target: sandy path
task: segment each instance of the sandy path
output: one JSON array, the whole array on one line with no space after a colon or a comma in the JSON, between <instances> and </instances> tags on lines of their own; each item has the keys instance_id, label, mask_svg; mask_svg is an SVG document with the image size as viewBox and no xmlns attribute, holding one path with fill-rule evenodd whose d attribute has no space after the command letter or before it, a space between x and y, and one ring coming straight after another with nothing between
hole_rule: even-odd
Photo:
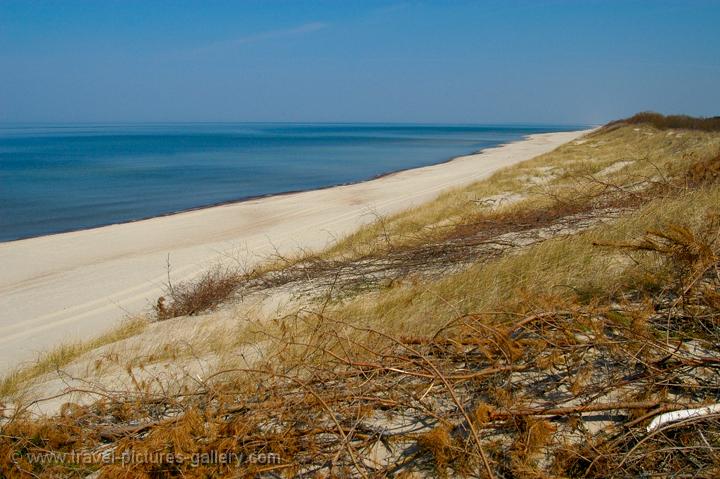
<instances>
[{"instance_id":1,"label":"sandy path","mask_svg":"<svg viewBox=\"0 0 720 479\"><path fill-rule=\"evenodd\" d=\"M167 278L167 260L170 256L173 282L191 277L224 257L256 259L274 251L289 252L298 248L321 248L337 236L349 233L360 225L373 220L375 214L393 213L432 199L442 190L463 185L484 178L500 168L537 156L585 133L585 131L531 135L525 140L486 150L479 154L464 156L447 163L401 172L364 183L254 200L135 222L0 244L0 373L36 357L38 353L65 341L92 337L108 330L121 318L144 311L161 293Z\"/></svg>"}]
</instances>

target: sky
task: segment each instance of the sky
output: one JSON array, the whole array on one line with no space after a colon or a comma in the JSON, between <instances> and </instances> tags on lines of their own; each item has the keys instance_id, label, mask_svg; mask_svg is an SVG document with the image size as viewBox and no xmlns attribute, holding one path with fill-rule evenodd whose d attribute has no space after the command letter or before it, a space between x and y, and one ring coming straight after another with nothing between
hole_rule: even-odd
<instances>
[{"instance_id":1,"label":"sky","mask_svg":"<svg viewBox=\"0 0 720 479\"><path fill-rule=\"evenodd\" d=\"M515 123L596 124L648 110L704 116L720 115L720 0L620 0L377 1L373 0L301 1L246 0L240 1L71 1L0 0L0 122L20 123L240 121L315 122Z\"/></svg>"}]
</instances>

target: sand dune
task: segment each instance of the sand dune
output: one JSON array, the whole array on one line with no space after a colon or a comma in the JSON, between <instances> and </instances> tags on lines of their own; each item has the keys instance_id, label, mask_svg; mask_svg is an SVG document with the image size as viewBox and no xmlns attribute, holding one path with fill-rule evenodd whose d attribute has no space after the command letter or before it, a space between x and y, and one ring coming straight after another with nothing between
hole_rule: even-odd
<instances>
[{"instance_id":1,"label":"sand dune","mask_svg":"<svg viewBox=\"0 0 720 479\"><path fill-rule=\"evenodd\" d=\"M173 281L187 279L209 267L213 262L239 258L251 263L276 251L287 253L300 248L320 248L381 214L393 213L432 199L441 191L482 179L500 168L537 156L585 133L579 131L532 135L524 140L455 159L447 163L400 172L364 183L253 200L141 221L0 244L0 373L35 358L38 353L64 341L92 337L107 331L123 317L143 312L158 298L167 279L168 257Z\"/></svg>"}]
</instances>

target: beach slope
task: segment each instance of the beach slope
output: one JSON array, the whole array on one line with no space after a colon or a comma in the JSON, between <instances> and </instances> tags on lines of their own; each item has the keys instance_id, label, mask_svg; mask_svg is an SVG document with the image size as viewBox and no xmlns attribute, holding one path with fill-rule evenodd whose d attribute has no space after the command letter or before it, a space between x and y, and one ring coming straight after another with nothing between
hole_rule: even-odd
<instances>
[{"instance_id":1,"label":"beach slope","mask_svg":"<svg viewBox=\"0 0 720 479\"><path fill-rule=\"evenodd\" d=\"M0 373L33 360L39 353L64 342L96 336L112 328L120 319L145 312L162 293L169 276L175 282L191 278L216 262L241 260L248 266L274 253L289 254L300 249L319 249L381 215L391 214L432 199L444 190L463 186L486 177L501 168L527 160L583 135L586 130L532 135L523 140L455 159L446 163L399 172L363 183L257 199L129 223L0 244Z\"/></svg>"}]
</instances>

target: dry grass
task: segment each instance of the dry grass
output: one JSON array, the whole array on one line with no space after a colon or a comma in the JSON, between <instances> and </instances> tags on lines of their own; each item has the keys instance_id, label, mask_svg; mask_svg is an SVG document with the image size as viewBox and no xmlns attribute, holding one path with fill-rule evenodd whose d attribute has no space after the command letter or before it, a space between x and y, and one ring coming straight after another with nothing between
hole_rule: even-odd
<instances>
[{"instance_id":1,"label":"dry grass","mask_svg":"<svg viewBox=\"0 0 720 479\"><path fill-rule=\"evenodd\" d=\"M105 334L87 341L80 341L62 345L42 355L30 367L21 367L6 375L0 383L0 398L7 398L12 397L23 390L32 380L62 368L83 355L102 346L114 343L139 334L147 328L148 320L144 318L135 318L124 321L117 327Z\"/></svg>"},{"instance_id":2,"label":"dry grass","mask_svg":"<svg viewBox=\"0 0 720 479\"><path fill-rule=\"evenodd\" d=\"M687 182L690 187L695 187L707 184L717 183L720 179L720 154L699 161L693 162L685 175Z\"/></svg>"},{"instance_id":3,"label":"dry grass","mask_svg":"<svg viewBox=\"0 0 720 479\"><path fill-rule=\"evenodd\" d=\"M577 235L549 240L514 255L504 256L488 263L480 263L460 273L448 276L438 281L382 290L369 297L362 297L344 304L333 314L340 319L371 325L389 334L399 334L410 329L420 334L429 334L440 325L457 317L481 311L495 311L541 307L546 296L556 299L607 300L623 290L652 288L658 282L667 281L671 268L659 267L657 257L601 248L593 245L643 236L646 231L664 225L672 235L672 225L679 218L686 218L683 228L704 229L708 211L716 211L720 202L720 189L688 192L677 198L657 200L609 225L605 225Z\"/></svg>"},{"instance_id":4,"label":"dry grass","mask_svg":"<svg viewBox=\"0 0 720 479\"><path fill-rule=\"evenodd\" d=\"M327 252L285 262L287 269L267 269L271 276L242 277L215 271L195 285L182 285L162 308L187 315L217 306L223 299L252 283L264 285L334 278L326 298L293 314L263 323L243 324L243 340L264 345L259 356L230 358L218 369L193 378L195 385L159 384L157 378L137 379L132 390L102 390L104 398L88 406L68 405L57 418L34 418L22 407L0 425L0 474L9 477L84 476L101 467L102 477L214 477L231 473L240 477L398 477L416 473L426 477L464 475L479 477L636 477L643 474L678 475L692 470L704 478L717 474L720 431L715 417L671 424L652 434L643 429L655 415L720 399L720 241L720 188L714 170L720 142L718 135L702 131L662 131L642 125L606 129L463 190L451 192L424 208L381 220ZM39 464L30 460L35 452L80 450L147 453L161 451L184 455L213 451L243 453L247 458L271 453L278 463L245 462L242 468L182 462L116 464ZM403 272L397 281L337 297L338 271L357 270L372 258L410 262L454 261L465 266L434 278ZM477 245L559 224L568 230L545 240L479 258ZM477 202L488 195L521 191L525 200L489 209ZM615 220L598 222L578 233L575 223L609 209L619 212ZM551 180L539 182L537 177L552 172Z\"/></svg>"}]
</instances>

